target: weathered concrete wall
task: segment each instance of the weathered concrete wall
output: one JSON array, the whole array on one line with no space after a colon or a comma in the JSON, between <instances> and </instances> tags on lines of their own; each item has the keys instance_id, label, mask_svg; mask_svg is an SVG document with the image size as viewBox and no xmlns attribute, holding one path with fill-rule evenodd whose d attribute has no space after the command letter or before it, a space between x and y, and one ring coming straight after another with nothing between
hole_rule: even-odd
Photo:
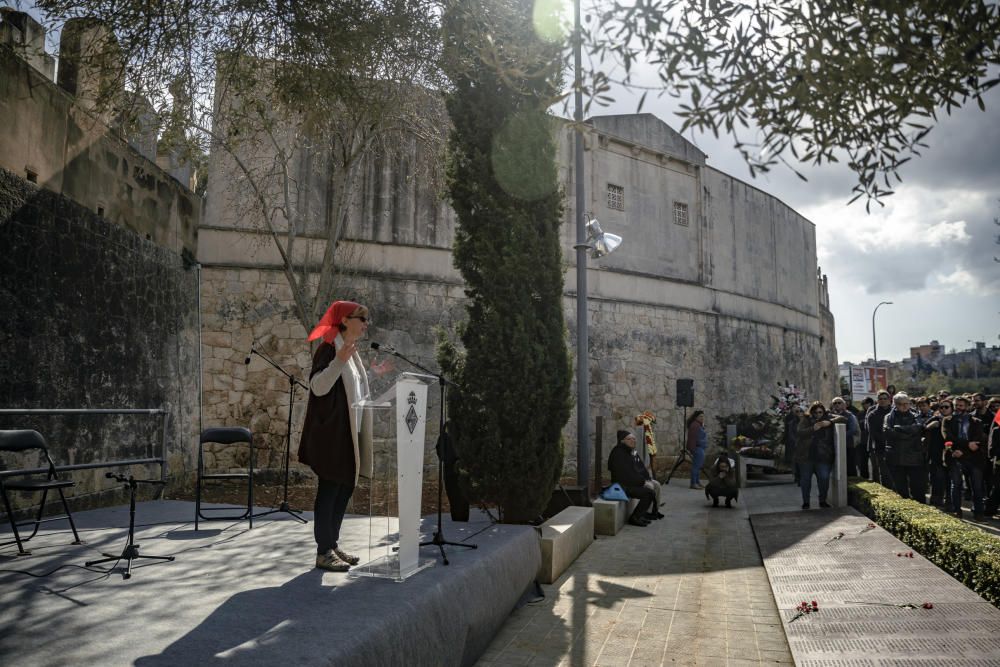
<instances>
[{"instance_id":1,"label":"weathered concrete wall","mask_svg":"<svg viewBox=\"0 0 1000 667\"><path fill-rule=\"evenodd\" d=\"M664 452L674 453L684 411L675 407L675 381L680 378L694 378L697 407L713 416L767 408L776 383L791 382L827 399L835 384L836 355L829 312L821 306L816 264L815 233L811 223L768 194L703 165L705 157L693 148L675 147L678 135L654 118L642 116L632 127L625 116L599 125L586 136L587 205L607 230L625 236L625 244L615 254L588 265L591 415L606 417L605 443L612 441L615 429L631 427L634 415L649 409L658 415L657 433ZM359 208L351 219L338 266L351 268L337 294L366 302L374 312L370 338L390 344L422 364L435 369L433 326L450 327L463 319L462 280L451 262L455 214L442 202L433 216L425 208L436 194L404 177L407 162L368 165ZM211 201L216 171L210 171L210 194L198 258L206 267L203 292L206 338L222 333L211 369L205 368L213 419L226 423L265 424L271 444L284 442L284 380L256 359L245 373L241 368L249 340L256 338L283 363L309 370L305 328L291 316L290 299L272 242L241 223L232 206ZM564 307L571 351L575 356L575 292L572 133L563 128L557 136L567 208L562 233L567 268ZM572 416L564 431L568 470L575 468L576 419ZM607 183L624 186L624 211L608 208ZM688 205L688 226L674 224L673 205L678 201ZM295 416L294 448L305 400L301 395ZM433 474L434 455L427 451L428 474ZM429 429L428 447L433 445L436 429ZM309 241L300 237L298 247L303 252ZM315 258L321 246L316 241L310 251Z\"/></svg>"},{"instance_id":2,"label":"weathered concrete wall","mask_svg":"<svg viewBox=\"0 0 1000 667\"><path fill-rule=\"evenodd\" d=\"M60 196L0 169L0 292L0 310L5 316L0 336L0 406L6 408L164 408L171 414L167 433L167 456L170 475L180 479L191 473L199 407L197 273L175 252L162 248L133 231L113 223ZM61 465L147 457L160 448L159 417L131 416L0 417L0 428L36 428L48 438L54 459ZM83 495L114 487L103 477L105 470L74 471L75 495ZM153 466L146 471L136 470L137 476L160 474ZM5 457L10 468L27 465Z\"/></svg>"},{"instance_id":3,"label":"weathered concrete wall","mask_svg":"<svg viewBox=\"0 0 1000 667\"><path fill-rule=\"evenodd\" d=\"M185 250L194 255L197 251L197 236L201 213L200 198L112 133L107 126L74 103L74 98L39 73L7 47L0 46L0 160L0 166L24 178L34 179L43 188L65 196L107 219L177 253Z\"/></svg>"}]
</instances>

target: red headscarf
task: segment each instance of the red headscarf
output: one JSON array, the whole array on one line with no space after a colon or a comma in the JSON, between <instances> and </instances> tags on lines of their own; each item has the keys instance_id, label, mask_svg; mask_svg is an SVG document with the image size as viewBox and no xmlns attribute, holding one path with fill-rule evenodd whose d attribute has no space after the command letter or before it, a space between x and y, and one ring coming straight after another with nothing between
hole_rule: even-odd
<instances>
[{"instance_id":1,"label":"red headscarf","mask_svg":"<svg viewBox=\"0 0 1000 667\"><path fill-rule=\"evenodd\" d=\"M328 309L319 322L309 335L307 340L312 341L318 338L322 337L325 342L332 344L339 332L339 326L344 320L348 316L361 307L360 304L349 301L335 301Z\"/></svg>"}]
</instances>

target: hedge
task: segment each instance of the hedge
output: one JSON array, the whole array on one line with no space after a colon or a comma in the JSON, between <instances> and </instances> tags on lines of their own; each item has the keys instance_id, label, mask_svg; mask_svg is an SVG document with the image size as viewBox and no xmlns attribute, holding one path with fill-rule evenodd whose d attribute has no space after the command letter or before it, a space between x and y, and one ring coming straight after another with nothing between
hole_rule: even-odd
<instances>
[{"instance_id":1,"label":"hedge","mask_svg":"<svg viewBox=\"0 0 1000 667\"><path fill-rule=\"evenodd\" d=\"M933 507L904 498L876 483L852 477L849 481L849 498L851 505L915 550L994 605L1000 607L1000 538L989 534Z\"/></svg>"}]
</instances>

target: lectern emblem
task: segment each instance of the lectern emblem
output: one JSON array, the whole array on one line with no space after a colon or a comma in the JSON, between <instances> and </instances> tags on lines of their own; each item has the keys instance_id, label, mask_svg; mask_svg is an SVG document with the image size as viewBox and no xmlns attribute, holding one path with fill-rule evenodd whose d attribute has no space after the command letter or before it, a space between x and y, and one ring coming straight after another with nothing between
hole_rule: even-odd
<instances>
[{"instance_id":1,"label":"lectern emblem","mask_svg":"<svg viewBox=\"0 0 1000 667\"><path fill-rule=\"evenodd\" d=\"M414 391L410 391L407 401L409 404L409 409L405 417L405 422L411 435L413 434L418 422L418 418L415 407L418 401Z\"/></svg>"}]
</instances>

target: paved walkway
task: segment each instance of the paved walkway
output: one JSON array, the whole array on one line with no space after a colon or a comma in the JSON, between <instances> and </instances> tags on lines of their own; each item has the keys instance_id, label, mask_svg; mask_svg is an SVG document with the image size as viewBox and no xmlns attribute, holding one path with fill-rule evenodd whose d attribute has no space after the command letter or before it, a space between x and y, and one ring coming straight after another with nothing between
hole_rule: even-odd
<instances>
[{"instance_id":1,"label":"paved walkway","mask_svg":"<svg viewBox=\"0 0 1000 667\"><path fill-rule=\"evenodd\" d=\"M708 508L704 494L676 481L662 489L666 518L644 528L627 526L615 537L600 536L557 582L545 588L546 599L516 610L480 661L479 665L606 665L615 667L672 664L732 666L766 664L792 664L792 657L750 524L745 503L737 503L736 509Z\"/></svg>"},{"instance_id":2,"label":"paved walkway","mask_svg":"<svg viewBox=\"0 0 1000 667\"><path fill-rule=\"evenodd\" d=\"M797 664L803 667L907 665L1000 666L1000 611L919 555L907 558L895 554L913 551L881 528L870 528L868 519L851 508L801 511L799 490L791 483L745 489L736 510L708 508L703 494L676 483L663 488L666 518L645 528L628 526L615 537L600 537L553 586L545 586L546 599L515 611L478 664L482 665L625 666L681 664L715 666ZM793 619L797 603L817 600L821 612ZM918 605L932 601L933 609L857 604L863 602Z\"/></svg>"}]
</instances>

